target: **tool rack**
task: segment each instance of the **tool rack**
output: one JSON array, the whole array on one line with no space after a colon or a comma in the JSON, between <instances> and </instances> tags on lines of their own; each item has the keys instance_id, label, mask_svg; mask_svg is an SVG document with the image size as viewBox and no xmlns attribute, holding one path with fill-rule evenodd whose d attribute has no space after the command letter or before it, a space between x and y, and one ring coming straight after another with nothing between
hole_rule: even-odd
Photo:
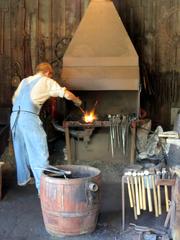
<instances>
[{"instance_id":1,"label":"tool rack","mask_svg":"<svg viewBox=\"0 0 180 240\"><path fill-rule=\"evenodd\" d=\"M128 176L123 175L122 178L122 229L124 232L125 228L125 211L126 207L125 194L125 184L129 183L128 182ZM156 187L159 186L167 187L168 186L172 188L171 191L171 200L173 203L174 199L174 188L176 183L176 179L158 179L155 181L155 185ZM170 228L172 228L173 222L174 221L172 212L173 206L172 204L171 204L169 209L167 215L164 225L164 227L168 228L167 227L169 222L170 222Z\"/></svg>"}]
</instances>

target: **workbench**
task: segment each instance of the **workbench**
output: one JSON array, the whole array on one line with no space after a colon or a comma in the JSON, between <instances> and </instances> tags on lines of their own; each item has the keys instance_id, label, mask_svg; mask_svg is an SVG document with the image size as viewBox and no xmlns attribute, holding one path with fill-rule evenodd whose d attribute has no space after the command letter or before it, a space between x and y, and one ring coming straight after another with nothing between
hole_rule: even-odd
<instances>
[{"instance_id":1,"label":"workbench","mask_svg":"<svg viewBox=\"0 0 180 240\"><path fill-rule=\"evenodd\" d=\"M63 123L63 127L65 130L65 135L66 147L68 164L72 164L73 163L72 152L72 144L70 133L70 128L74 128L72 127L87 129L100 128L104 127L106 128L110 128L111 124L111 122L109 121L95 121L92 123L86 123L78 121L64 121ZM136 128L134 127L130 127L130 148L130 164L134 164L135 158L136 132Z\"/></svg>"}]
</instances>

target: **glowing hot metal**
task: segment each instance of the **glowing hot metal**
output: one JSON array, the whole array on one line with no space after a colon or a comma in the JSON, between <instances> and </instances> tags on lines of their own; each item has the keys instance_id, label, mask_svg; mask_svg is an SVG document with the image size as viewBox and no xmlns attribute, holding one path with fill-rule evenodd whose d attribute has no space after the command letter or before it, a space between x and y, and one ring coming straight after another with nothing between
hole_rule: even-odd
<instances>
[{"instance_id":1,"label":"glowing hot metal","mask_svg":"<svg viewBox=\"0 0 180 240\"><path fill-rule=\"evenodd\" d=\"M83 120L87 123L91 123L97 119L96 115L95 114L95 109L98 102L99 101L96 101L92 110L89 112L86 111L86 112L80 107L79 107L82 113L83 112L84 113Z\"/></svg>"},{"instance_id":2,"label":"glowing hot metal","mask_svg":"<svg viewBox=\"0 0 180 240\"><path fill-rule=\"evenodd\" d=\"M83 120L87 123L92 123L95 119L96 121L96 115L95 117L94 111L89 112L91 113L86 112L83 118Z\"/></svg>"}]
</instances>

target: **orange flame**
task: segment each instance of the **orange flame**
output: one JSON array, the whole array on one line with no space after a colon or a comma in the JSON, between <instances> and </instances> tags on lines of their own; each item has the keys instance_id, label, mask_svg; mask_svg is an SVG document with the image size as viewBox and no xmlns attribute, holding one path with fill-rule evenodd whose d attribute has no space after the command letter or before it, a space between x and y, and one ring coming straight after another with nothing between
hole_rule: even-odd
<instances>
[{"instance_id":1,"label":"orange flame","mask_svg":"<svg viewBox=\"0 0 180 240\"><path fill-rule=\"evenodd\" d=\"M95 117L94 111L89 112L91 113L86 112L83 118L83 120L87 123L92 123L95 119L96 121L96 115Z\"/></svg>"}]
</instances>

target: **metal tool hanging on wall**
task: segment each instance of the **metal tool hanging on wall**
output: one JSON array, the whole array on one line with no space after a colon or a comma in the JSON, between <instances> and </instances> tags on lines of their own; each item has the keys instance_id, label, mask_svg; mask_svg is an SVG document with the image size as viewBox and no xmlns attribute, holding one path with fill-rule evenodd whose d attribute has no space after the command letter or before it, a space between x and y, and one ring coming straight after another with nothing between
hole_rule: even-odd
<instances>
[{"instance_id":1,"label":"metal tool hanging on wall","mask_svg":"<svg viewBox=\"0 0 180 240\"><path fill-rule=\"evenodd\" d=\"M122 152L123 156L126 156L128 143L129 131L130 126L132 121L134 121L136 118L136 114L131 114L127 115L123 114L113 114L115 115L109 114L108 117L108 119L110 123L109 137L110 139L110 145L112 157L116 156L115 155L115 153L118 149Z\"/></svg>"}]
</instances>

